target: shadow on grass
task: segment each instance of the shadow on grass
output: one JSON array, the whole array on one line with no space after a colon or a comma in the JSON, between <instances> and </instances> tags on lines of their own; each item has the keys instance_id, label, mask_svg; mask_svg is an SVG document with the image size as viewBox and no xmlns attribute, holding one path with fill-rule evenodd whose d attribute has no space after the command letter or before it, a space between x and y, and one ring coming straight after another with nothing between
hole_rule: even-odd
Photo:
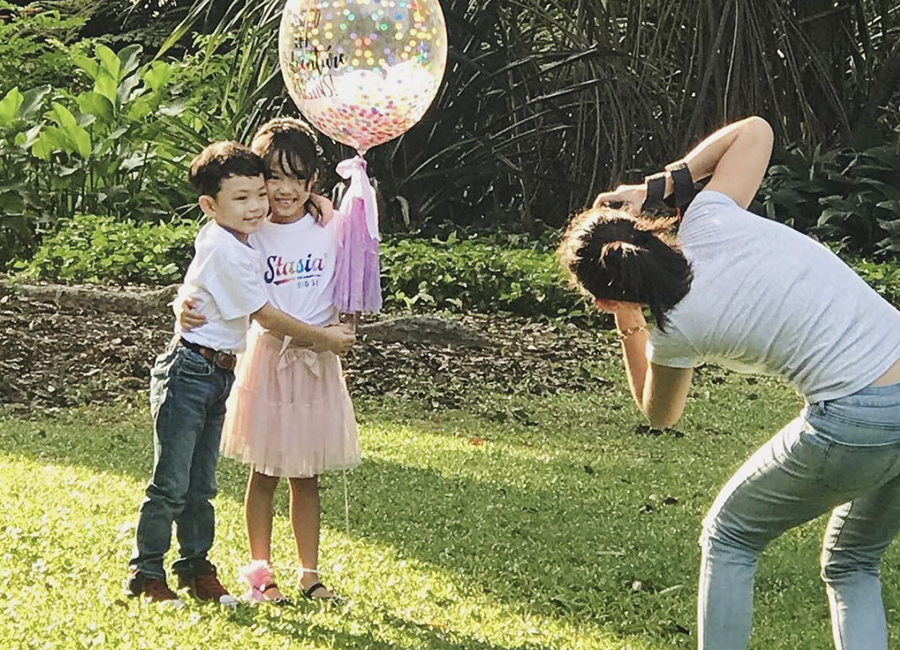
<instances>
[{"instance_id":1,"label":"shadow on grass","mask_svg":"<svg viewBox=\"0 0 900 650\"><path fill-rule=\"evenodd\" d=\"M264 623L267 635L276 635L286 638L302 647L311 643L319 643L336 648L365 648L369 650L397 650L398 642L381 639L373 632L354 633L325 627L303 617L302 611L295 617L283 610L276 612L270 615L254 613L252 617L237 615L230 618L231 622L238 625L258 627ZM377 611L374 616L377 620L375 624L382 628L390 628L392 635L400 635L404 637L399 647L412 647L433 650L542 650L548 646L536 644L499 645L488 643L458 632L407 620L386 611Z\"/></svg>"},{"instance_id":2,"label":"shadow on grass","mask_svg":"<svg viewBox=\"0 0 900 650\"><path fill-rule=\"evenodd\" d=\"M350 476L350 532L353 537L391 547L398 557L412 559L456 575L468 590L526 611L572 622L590 622L627 637L637 633L682 640L692 622L692 588L681 588L695 579L697 518L684 516L685 499L677 507L648 503L648 489L633 476L634 468L610 460L608 465L587 471L584 464L562 458L539 460L498 451L501 460L491 459L491 471L474 478L465 471L447 473L368 457ZM65 413L49 421L0 420L0 452L46 462L77 465L146 480L153 460L149 420L140 409L121 415L111 410ZM457 634L398 619L389 624L425 638L429 648L495 648ZM338 475L323 478L323 525L339 530L344 529L343 486ZM222 462L219 477L220 498L242 501L246 469L233 462ZM448 464L461 468L467 458L481 452L463 448L447 453ZM366 647L392 647L371 637ZM329 638L341 633L321 630L317 633ZM656 477L663 490L667 479ZM135 493L135 510L141 497Z\"/></svg>"},{"instance_id":3,"label":"shadow on grass","mask_svg":"<svg viewBox=\"0 0 900 650\"><path fill-rule=\"evenodd\" d=\"M699 519L684 516L684 509L655 496L622 474L591 475L571 464L535 462L532 471L548 476L546 489L514 487L504 476L493 482L458 476L444 476L436 471L369 460L353 473L350 484L350 533L355 537L394 548L398 557L421 561L456 575L469 591L525 606L533 612L554 617L573 617L611 626L612 630L646 631L645 623L659 634L682 634L693 625L693 602L683 603L686 616L677 615L677 620L656 621L656 594L667 590L666 607L678 596L692 602L698 554L696 539ZM344 530L343 488L336 480L323 489L323 524L338 530ZM528 470L512 467L511 472Z\"/></svg>"}]
</instances>

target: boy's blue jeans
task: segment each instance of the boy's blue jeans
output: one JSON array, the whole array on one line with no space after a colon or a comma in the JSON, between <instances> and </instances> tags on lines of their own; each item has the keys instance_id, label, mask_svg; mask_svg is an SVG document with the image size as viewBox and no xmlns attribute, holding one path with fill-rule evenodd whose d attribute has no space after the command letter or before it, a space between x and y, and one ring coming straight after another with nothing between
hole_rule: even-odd
<instances>
[{"instance_id":1,"label":"boy's blue jeans","mask_svg":"<svg viewBox=\"0 0 900 650\"><path fill-rule=\"evenodd\" d=\"M158 356L151 372L150 403L154 426L154 468L140 510L133 555L129 567L151 578L165 578L163 559L171 544L173 521L176 525L180 556L172 568L178 574L189 574L194 563L204 561L214 539L214 510L210 500L216 495L215 474L226 400L234 379L233 372L220 369L197 352L178 346Z\"/></svg>"},{"instance_id":2,"label":"boy's blue jeans","mask_svg":"<svg viewBox=\"0 0 900 650\"><path fill-rule=\"evenodd\" d=\"M830 603L834 643L838 650L886 650L887 631L878 569L882 555L900 529L900 385L870 388L837 400L807 405L799 416L759 449L724 486L704 521L698 610L700 650L745 649L751 632L753 581L759 556L768 543L791 528L831 510L821 556L821 571Z\"/></svg>"}]
</instances>

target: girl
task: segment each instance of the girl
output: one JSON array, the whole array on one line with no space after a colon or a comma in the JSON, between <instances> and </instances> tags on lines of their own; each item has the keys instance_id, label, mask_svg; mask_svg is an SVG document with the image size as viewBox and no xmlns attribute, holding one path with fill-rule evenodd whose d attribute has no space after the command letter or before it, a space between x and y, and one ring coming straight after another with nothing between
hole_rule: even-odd
<instances>
[{"instance_id":1,"label":"girl","mask_svg":"<svg viewBox=\"0 0 900 650\"><path fill-rule=\"evenodd\" d=\"M779 375L795 386L807 402L800 415L760 448L722 489L703 523L698 617L698 647L725 650L746 648L751 630L753 581L758 559L767 544L791 528L830 511L821 557L822 575L828 593L835 646L840 650L884 650L888 644L879 573L880 558L900 528L900 314L828 249L789 228L746 211L765 173L772 145L771 127L761 118L747 118L715 132L661 177L598 196L594 208L574 218L558 250L575 284L592 296L597 307L614 314L622 345L625 368L634 399L655 427L674 425L685 406L694 367L707 362ZM711 180L687 208L675 239L668 237L665 224L637 216L648 194L668 194L711 174ZM651 311L656 327L649 332L643 309ZM605 207L611 203L623 204L621 211Z\"/></svg>"},{"instance_id":2,"label":"girl","mask_svg":"<svg viewBox=\"0 0 900 650\"><path fill-rule=\"evenodd\" d=\"M274 493L281 477L287 477L290 485L290 517L301 567L300 586L307 598L330 599L334 596L318 579L318 547L320 531L320 514L317 475L323 471L354 468L360 461L356 424L339 357L332 351L291 345L291 340L254 327L248 335L247 347L238 364L234 387L228 402L221 447L222 454L251 466L245 497L245 518L252 563L241 572L250 587L247 597L258 601L289 602L276 584L270 564ZM314 132L308 125L294 118L278 118L263 125L255 135L250 148L267 162L266 184L270 208L269 219L249 243L259 251L264 262L262 273L270 302L307 324L322 327L340 327L327 288L334 272L336 243L330 201L311 193L317 176L319 150ZM191 324L192 311L183 309L182 320Z\"/></svg>"}]
</instances>

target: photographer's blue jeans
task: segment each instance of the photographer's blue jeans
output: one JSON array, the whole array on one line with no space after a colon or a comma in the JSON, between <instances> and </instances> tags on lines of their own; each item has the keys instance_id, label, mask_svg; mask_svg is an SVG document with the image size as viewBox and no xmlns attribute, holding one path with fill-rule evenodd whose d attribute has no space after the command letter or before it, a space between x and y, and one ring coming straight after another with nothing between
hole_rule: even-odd
<instances>
[{"instance_id":1,"label":"photographer's blue jeans","mask_svg":"<svg viewBox=\"0 0 900 650\"><path fill-rule=\"evenodd\" d=\"M821 569L829 599L835 647L839 650L886 650L887 630L881 595L879 568L882 555L900 529L900 385L868 388L845 398L806 406L800 416L760 448L723 487L704 521L701 539L702 556L698 609L698 633L700 650L739 650L747 647L751 629L754 574L758 559L767 544L791 528L831 511L821 553Z\"/></svg>"},{"instance_id":2,"label":"photographer's blue jeans","mask_svg":"<svg viewBox=\"0 0 900 650\"><path fill-rule=\"evenodd\" d=\"M149 577L165 578L164 557L171 544L173 521L176 528L180 556L173 568L189 569L193 562L205 559L214 539L214 511L211 500L216 494L215 474L226 399L233 383L233 373L217 367L196 352L180 346L159 356L151 372L150 403L154 426L154 468L140 509L133 556L129 565Z\"/></svg>"}]
</instances>

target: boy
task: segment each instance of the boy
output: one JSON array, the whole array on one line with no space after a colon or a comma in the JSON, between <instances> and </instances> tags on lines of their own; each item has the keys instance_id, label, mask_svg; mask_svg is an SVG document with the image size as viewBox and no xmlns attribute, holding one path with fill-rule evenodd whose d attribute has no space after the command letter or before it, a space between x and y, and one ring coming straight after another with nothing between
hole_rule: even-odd
<instances>
[{"instance_id":1,"label":"boy","mask_svg":"<svg viewBox=\"0 0 900 650\"><path fill-rule=\"evenodd\" d=\"M176 322L174 340L157 360L151 372L150 403L154 426L154 468L139 514L134 551L130 562L126 593L179 607L182 603L167 583L163 560L170 546L173 521L176 525L180 556L172 570L194 598L232 606L237 602L218 581L216 567L206 558L214 539L214 510L210 501L216 494L215 472L226 400L234 379L235 354L243 350L251 317L270 330L280 332L308 345L342 354L350 349L356 337L343 327L312 328L269 305L259 271L262 261L248 243L248 235L258 230L269 210L264 177L265 163L240 143L226 141L210 144L192 161L188 178L200 195L199 206L212 220L202 228L195 241L196 254L187 271L179 300L190 295L207 322L184 333Z\"/></svg>"}]
</instances>

